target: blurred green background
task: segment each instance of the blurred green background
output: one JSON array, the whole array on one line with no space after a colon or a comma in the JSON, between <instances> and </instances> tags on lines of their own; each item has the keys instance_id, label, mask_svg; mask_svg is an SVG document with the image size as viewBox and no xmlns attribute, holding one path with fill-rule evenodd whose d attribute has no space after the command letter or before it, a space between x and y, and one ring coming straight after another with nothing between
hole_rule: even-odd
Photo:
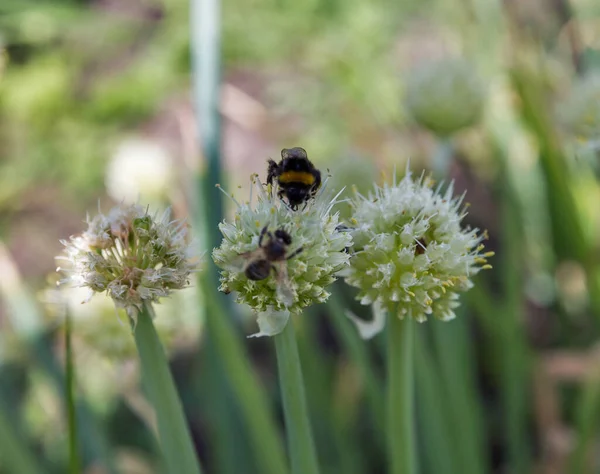
<instances>
[{"instance_id":1,"label":"blurred green background","mask_svg":"<svg viewBox=\"0 0 600 474\"><path fill-rule=\"evenodd\" d=\"M222 0L221 81L219 109L222 122L222 185L246 200L250 173L265 175L267 157L277 158L283 147L303 146L316 166L332 176L329 186L367 189L398 169L429 170L438 180L454 180L456 194L467 190L468 224L488 231L494 269L478 276L454 323L430 322L418 328L416 379L420 471L426 473L600 473L600 104L600 4L595 0L435 0L395 2L380 0ZM0 443L12 432L42 473L68 472L68 435L64 391L64 301L72 314L81 459L86 473L159 473L153 414L142 391L131 331L117 316L111 302L100 295L84 306L80 292L57 293L54 257L62 251L59 241L83 229L85 215L123 201L173 207L176 217L194 216L200 252L210 250L205 234L211 223L195 185L206 171L191 90L210 86L192 71L190 32L202 26L191 17L189 1L177 0L0 0ZM359 307L343 284L336 284L331 304L315 307L301 320L300 347L312 423L323 473L385 473L381 410L382 339L361 343L342 314L345 307L368 319L369 309ZM201 292L192 287L159 306L156 323L166 346L200 457L209 473L260 473L221 366L210 358ZM272 345L269 340L243 339L256 330L254 319L240 308L231 311L242 342L282 424ZM203 40L197 55L219 46ZM0 448L0 473L14 473L6 464Z\"/></svg>"}]
</instances>

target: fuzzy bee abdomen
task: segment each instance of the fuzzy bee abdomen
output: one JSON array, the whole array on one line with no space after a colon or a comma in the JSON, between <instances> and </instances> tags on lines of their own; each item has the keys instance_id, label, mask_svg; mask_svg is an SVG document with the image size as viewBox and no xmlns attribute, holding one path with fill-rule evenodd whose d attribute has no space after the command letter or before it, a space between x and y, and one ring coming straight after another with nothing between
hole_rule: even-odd
<instances>
[{"instance_id":1,"label":"fuzzy bee abdomen","mask_svg":"<svg viewBox=\"0 0 600 474\"><path fill-rule=\"evenodd\" d=\"M309 172L299 171L285 171L279 175L278 179L280 184L299 183L309 186L313 185L315 181L315 176Z\"/></svg>"}]
</instances>

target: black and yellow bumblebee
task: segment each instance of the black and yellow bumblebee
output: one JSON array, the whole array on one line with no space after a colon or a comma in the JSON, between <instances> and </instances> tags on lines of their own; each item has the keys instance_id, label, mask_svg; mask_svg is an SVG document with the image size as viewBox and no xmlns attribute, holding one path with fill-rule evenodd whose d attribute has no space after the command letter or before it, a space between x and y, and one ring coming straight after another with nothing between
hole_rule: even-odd
<instances>
[{"instance_id":1,"label":"black and yellow bumblebee","mask_svg":"<svg viewBox=\"0 0 600 474\"><path fill-rule=\"evenodd\" d=\"M259 281L267 279L274 272L278 297L282 301L292 304L294 295L288 275L286 262L299 254L303 251L303 247L299 247L290 253L287 252L292 243L292 237L283 227L271 232L266 225L260 233L257 248L241 254L227 265L227 270L234 272L243 272L248 280ZM229 293L230 289L225 289L224 293Z\"/></svg>"},{"instance_id":2,"label":"black and yellow bumblebee","mask_svg":"<svg viewBox=\"0 0 600 474\"><path fill-rule=\"evenodd\" d=\"M273 184L275 179L279 187L278 194L279 198L283 200L285 198L293 210L297 210L300 205L306 202L315 195L321 184L321 173L312 163L308 158L305 149L298 147L287 149L284 148L281 152L282 159L280 163L270 160L268 162L267 184Z\"/></svg>"}]
</instances>

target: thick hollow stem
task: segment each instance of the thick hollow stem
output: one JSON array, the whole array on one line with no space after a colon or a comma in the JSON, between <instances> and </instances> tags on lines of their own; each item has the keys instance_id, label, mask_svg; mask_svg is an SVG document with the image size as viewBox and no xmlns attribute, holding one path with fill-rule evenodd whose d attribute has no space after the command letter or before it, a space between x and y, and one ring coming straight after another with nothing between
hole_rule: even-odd
<instances>
[{"instance_id":1,"label":"thick hollow stem","mask_svg":"<svg viewBox=\"0 0 600 474\"><path fill-rule=\"evenodd\" d=\"M150 400L156 412L161 447L165 462L166 471L170 474L200 474L201 470L190 435L179 397L170 371L165 353L152 322L153 308L149 305L144 305L143 309L138 315L135 330L135 339L141 361L142 375L143 382Z\"/></svg>"},{"instance_id":2,"label":"thick hollow stem","mask_svg":"<svg viewBox=\"0 0 600 474\"><path fill-rule=\"evenodd\" d=\"M392 312L388 315L387 342L387 391L388 457L390 465L389 474L415 474L415 456L414 401L414 386L413 327L414 323L410 317L401 320Z\"/></svg>"},{"instance_id":3,"label":"thick hollow stem","mask_svg":"<svg viewBox=\"0 0 600 474\"><path fill-rule=\"evenodd\" d=\"M274 336L277 356L280 385L283 403L288 445L290 454L293 474L319 474L316 451L311 432L303 380L292 318L283 330L280 334Z\"/></svg>"}]
</instances>

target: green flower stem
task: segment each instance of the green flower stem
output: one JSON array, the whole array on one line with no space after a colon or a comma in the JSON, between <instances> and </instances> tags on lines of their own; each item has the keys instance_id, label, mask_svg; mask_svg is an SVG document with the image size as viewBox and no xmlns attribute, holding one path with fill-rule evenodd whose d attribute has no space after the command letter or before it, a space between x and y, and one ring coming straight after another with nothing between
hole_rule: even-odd
<instances>
[{"instance_id":1,"label":"green flower stem","mask_svg":"<svg viewBox=\"0 0 600 474\"><path fill-rule=\"evenodd\" d=\"M289 472L282 443L275 422L268 405L268 398L258 383L249 359L237 337L230 317L224 310L218 299L220 295L215 295L209 281L205 281L207 310L206 319L207 328L214 341L218 353L232 387L246 427L250 434L250 439L256 454L257 464L263 474L285 474Z\"/></svg>"},{"instance_id":2,"label":"green flower stem","mask_svg":"<svg viewBox=\"0 0 600 474\"><path fill-rule=\"evenodd\" d=\"M66 313L65 338L66 368L65 386L68 422L69 442L69 459L70 473L77 474L81 471L80 467L78 443L76 410L75 399L75 383L73 357L71 339L71 316L67 309Z\"/></svg>"},{"instance_id":3,"label":"green flower stem","mask_svg":"<svg viewBox=\"0 0 600 474\"><path fill-rule=\"evenodd\" d=\"M389 474L416 474L415 464L416 460L415 447L414 408L414 367L413 344L413 322L410 317L400 320L396 315L394 310L388 315L387 342L387 392L388 454L390 466Z\"/></svg>"},{"instance_id":4,"label":"green flower stem","mask_svg":"<svg viewBox=\"0 0 600 474\"><path fill-rule=\"evenodd\" d=\"M156 412L160 443L166 466L166 471L170 474L200 474L201 470L183 411L172 376L170 372L166 356L155 329L152 320L154 313L151 304L144 304L142 311L138 314L137 323L134 331L135 339L141 362L142 378L150 400Z\"/></svg>"},{"instance_id":5,"label":"green flower stem","mask_svg":"<svg viewBox=\"0 0 600 474\"><path fill-rule=\"evenodd\" d=\"M312 437L298 351L292 319L291 318L284 330L278 335L274 336L275 342L279 375L289 450L290 454L293 474L315 474L319 473L316 451Z\"/></svg>"},{"instance_id":6,"label":"green flower stem","mask_svg":"<svg viewBox=\"0 0 600 474\"><path fill-rule=\"evenodd\" d=\"M432 158L432 166L435 179L440 181L448 178L448 173L454 157L454 146L451 137L440 138L438 138L437 146Z\"/></svg>"}]
</instances>

